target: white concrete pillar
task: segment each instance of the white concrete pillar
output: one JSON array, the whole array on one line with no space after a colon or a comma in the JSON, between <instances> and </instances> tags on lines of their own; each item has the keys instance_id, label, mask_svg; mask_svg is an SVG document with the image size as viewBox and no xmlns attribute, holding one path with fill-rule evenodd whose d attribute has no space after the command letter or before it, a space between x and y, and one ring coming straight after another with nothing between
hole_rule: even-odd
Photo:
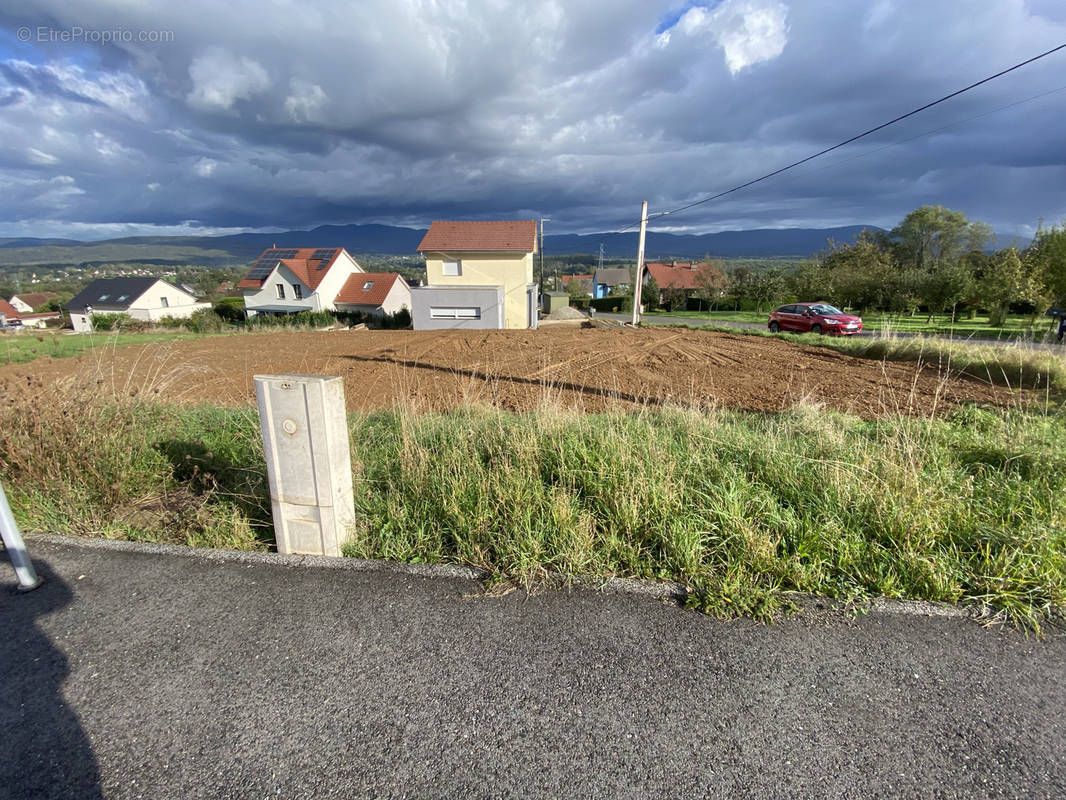
<instances>
[{"instance_id":1,"label":"white concrete pillar","mask_svg":"<svg viewBox=\"0 0 1066 800\"><path fill-rule=\"evenodd\" d=\"M354 504L349 442L342 381L340 377L297 375L255 375L254 379L265 451L274 525L279 552L339 556L354 523Z\"/></svg>"}]
</instances>

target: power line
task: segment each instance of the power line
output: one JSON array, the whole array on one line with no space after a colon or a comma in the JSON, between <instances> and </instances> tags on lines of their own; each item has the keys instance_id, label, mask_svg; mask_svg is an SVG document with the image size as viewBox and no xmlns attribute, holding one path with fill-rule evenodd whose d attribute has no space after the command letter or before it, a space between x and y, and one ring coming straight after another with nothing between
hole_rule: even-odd
<instances>
[{"instance_id":1,"label":"power line","mask_svg":"<svg viewBox=\"0 0 1066 800\"><path fill-rule=\"evenodd\" d=\"M680 207L653 215L648 220L679 213L722 197L766 180L847 145L973 89L1054 53L1066 48L1065 43L1058 46L928 103L888 121L788 165L724 191ZM617 231L622 233L640 224L639 220Z\"/></svg>"},{"instance_id":2,"label":"power line","mask_svg":"<svg viewBox=\"0 0 1066 800\"><path fill-rule=\"evenodd\" d=\"M954 121L939 127L925 131L871 150L847 157L815 169L810 173L837 168L852 161L871 156L884 151L949 129L1021 105L1046 97L1066 89L1064 85L972 116ZM803 173L789 177L793 181L801 180L805 177Z\"/></svg>"}]
</instances>

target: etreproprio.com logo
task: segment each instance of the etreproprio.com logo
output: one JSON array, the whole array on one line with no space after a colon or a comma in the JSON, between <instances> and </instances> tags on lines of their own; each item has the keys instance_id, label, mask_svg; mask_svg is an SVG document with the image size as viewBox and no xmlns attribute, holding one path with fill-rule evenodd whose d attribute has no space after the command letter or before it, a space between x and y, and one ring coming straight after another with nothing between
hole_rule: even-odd
<instances>
[{"instance_id":1,"label":"etreproprio.com logo","mask_svg":"<svg viewBox=\"0 0 1066 800\"><path fill-rule=\"evenodd\" d=\"M97 29L74 26L67 28L57 28L46 26L28 27L24 26L17 29L17 39L22 42L51 43L122 44L143 43L168 43L174 41L174 32L170 30Z\"/></svg>"}]
</instances>

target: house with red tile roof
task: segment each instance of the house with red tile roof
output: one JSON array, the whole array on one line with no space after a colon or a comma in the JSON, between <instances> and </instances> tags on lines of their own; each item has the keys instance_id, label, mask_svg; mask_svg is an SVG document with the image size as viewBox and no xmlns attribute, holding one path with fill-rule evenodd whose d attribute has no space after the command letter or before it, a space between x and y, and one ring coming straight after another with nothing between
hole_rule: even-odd
<instances>
[{"instance_id":1,"label":"house with red tile roof","mask_svg":"<svg viewBox=\"0 0 1066 800\"><path fill-rule=\"evenodd\" d=\"M19 313L31 313L37 308L44 305L50 300L58 296L55 292L32 292L30 293L21 293L10 298L10 303Z\"/></svg>"},{"instance_id":2,"label":"house with red tile roof","mask_svg":"<svg viewBox=\"0 0 1066 800\"><path fill-rule=\"evenodd\" d=\"M695 290L700 288L697 279L698 272L701 264L693 262L683 263L674 261L670 263L646 262L645 266L648 274L654 279L661 289L674 288L682 288L688 290Z\"/></svg>"},{"instance_id":3,"label":"house with red tile roof","mask_svg":"<svg viewBox=\"0 0 1066 800\"><path fill-rule=\"evenodd\" d=\"M344 248L282 248L272 247L263 252L237 285L244 298L248 316L259 314L286 314L304 311L358 311L375 314L394 314L402 308L411 306L410 289L402 277L394 273L367 273Z\"/></svg>"},{"instance_id":4,"label":"house with red tile roof","mask_svg":"<svg viewBox=\"0 0 1066 800\"><path fill-rule=\"evenodd\" d=\"M411 289L402 276L396 273L353 273L349 277L335 299L336 310L344 312L359 312L373 314L394 314L405 308L411 310Z\"/></svg>"},{"instance_id":5,"label":"house with red tile roof","mask_svg":"<svg viewBox=\"0 0 1066 800\"><path fill-rule=\"evenodd\" d=\"M536 220L508 220L504 221L434 221L417 248L426 260L427 285L412 289L412 316L415 329L467 328L500 328L521 329L537 327L537 285L533 279L533 258L537 250Z\"/></svg>"},{"instance_id":6,"label":"house with red tile roof","mask_svg":"<svg viewBox=\"0 0 1066 800\"><path fill-rule=\"evenodd\" d=\"M9 303L0 297L0 327L7 326L14 324L19 324L21 320L19 312Z\"/></svg>"}]
</instances>

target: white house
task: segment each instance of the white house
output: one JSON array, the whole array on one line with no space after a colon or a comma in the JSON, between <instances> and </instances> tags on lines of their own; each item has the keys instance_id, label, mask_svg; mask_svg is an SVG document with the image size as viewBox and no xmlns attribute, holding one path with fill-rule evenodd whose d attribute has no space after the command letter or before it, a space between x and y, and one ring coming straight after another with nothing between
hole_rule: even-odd
<instances>
[{"instance_id":1,"label":"white house","mask_svg":"<svg viewBox=\"0 0 1066 800\"><path fill-rule=\"evenodd\" d=\"M93 281L66 305L75 332L87 332L92 330L91 316L98 313L126 314L135 319L152 322L168 317L181 319L187 318L200 309L211 308L211 303L197 302L193 295L160 279L149 277L120 277Z\"/></svg>"},{"instance_id":2,"label":"white house","mask_svg":"<svg viewBox=\"0 0 1066 800\"><path fill-rule=\"evenodd\" d=\"M10 305L15 308L18 312L26 314L32 313L36 307L42 306L50 300L58 296L53 292L31 292L13 296L10 300Z\"/></svg>"},{"instance_id":3,"label":"white house","mask_svg":"<svg viewBox=\"0 0 1066 800\"><path fill-rule=\"evenodd\" d=\"M249 318L259 313L284 314L305 311L335 311L335 299L353 273L364 273L362 267L342 248L269 248L263 252L236 287L241 290Z\"/></svg>"},{"instance_id":4,"label":"white house","mask_svg":"<svg viewBox=\"0 0 1066 800\"><path fill-rule=\"evenodd\" d=\"M335 299L335 310L345 312L360 312L378 315L385 314L392 315L405 308L411 310L411 289L403 277L396 273L358 273L350 275Z\"/></svg>"}]
</instances>

